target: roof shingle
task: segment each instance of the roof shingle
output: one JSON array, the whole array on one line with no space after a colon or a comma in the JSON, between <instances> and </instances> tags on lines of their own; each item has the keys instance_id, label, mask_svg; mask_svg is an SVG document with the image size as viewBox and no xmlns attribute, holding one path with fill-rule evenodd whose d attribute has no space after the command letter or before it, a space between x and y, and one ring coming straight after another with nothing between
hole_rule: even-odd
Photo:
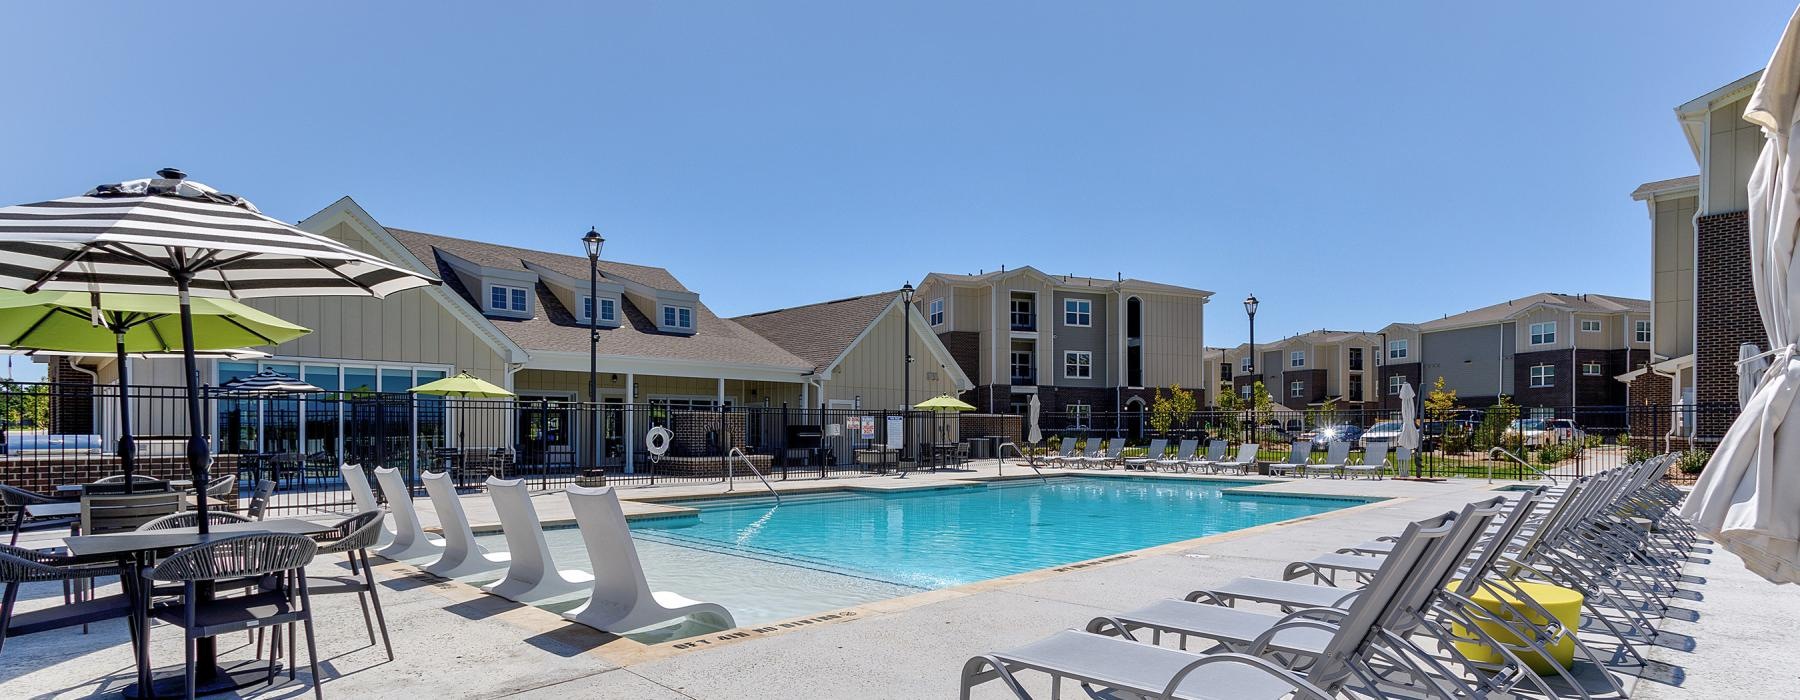
<instances>
[{"instance_id":1,"label":"roof shingle","mask_svg":"<svg viewBox=\"0 0 1800 700\"><path fill-rule=\"evenodd\" d=\"M731 319L812 364L815 370L823 370L839 357L893 302L897 294L896 290L741 316Z\"/></svg>"}]
</instances>

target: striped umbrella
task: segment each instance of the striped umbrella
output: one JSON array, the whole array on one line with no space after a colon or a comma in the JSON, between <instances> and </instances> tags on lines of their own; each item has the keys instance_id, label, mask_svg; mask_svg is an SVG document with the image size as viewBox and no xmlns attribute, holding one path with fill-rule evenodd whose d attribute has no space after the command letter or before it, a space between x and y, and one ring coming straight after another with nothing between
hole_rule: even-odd
<instances>
[{"instance_id":1,"label":"striped umbrella","mask_svg":"<svg viewBox=\"0 0 1800 700\"><path fill-rule=\"evenodd\" d=\"M274 370L265 368L251 376L231 380L220 385L219 393L237 396L257 396L280 395L299 393L316 393L324 390Z\"/></svg>"},{"instance_id":2,"label":"striped umbrella","mask_svg":"<svg viewBox=\"0 0 1800 700\"><path fill-rule=\"evenodd\" d=\"M100 186L83 196L0 208L0 287L32 292L51 291L173 293L179 296L190 434L188 456L195 484L208 481L211 458L205 434L197 358L193 354L191 296L241 298L340 295L381 297L391 293L436 282L435 278L409 271L322 236L308 233L265 215L245 199L187 180L181 170L163 169L154 178ZM197 501L199 531L208 531L207 500L203 489Z\"/></svg>"}]
</instances>

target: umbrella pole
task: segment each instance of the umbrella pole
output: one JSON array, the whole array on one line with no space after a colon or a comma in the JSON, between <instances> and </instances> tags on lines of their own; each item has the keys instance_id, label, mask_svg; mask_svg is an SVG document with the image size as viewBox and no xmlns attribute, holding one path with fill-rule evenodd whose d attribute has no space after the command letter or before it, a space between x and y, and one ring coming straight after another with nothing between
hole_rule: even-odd
<instances>
[{"instance_id":1,"label":"umbrella pole","mask_svg":"<svg viewBox=\"0 0 1800 700\"><path fill-rule=\"evenodd\" d=\"M211 456L203 430L204 418L200 390L198 361L194 349L194 335L189 286L192 276L191 272L183 270L172 273L178 290L180 328L182 336L182 349L190 437L187 452L190 469L196 492L197 528L201 534L209 533L207 494Z\"/></svg>"},{"instance_id":2,"label":"umbrella pole","mask_svg":"<svg viewBox=\"0 0 1800 700\"><path fill-rule=\"evenodd\" d=\"M123 328L116 328L115 333L119 396L119 420L121 433L117 445L117 451L125 478L126 493L134 493L135 457L135 444L131 424L131 408L128 396L129 379L125 341L125 334Z\"/></svg>"}]
</instances>

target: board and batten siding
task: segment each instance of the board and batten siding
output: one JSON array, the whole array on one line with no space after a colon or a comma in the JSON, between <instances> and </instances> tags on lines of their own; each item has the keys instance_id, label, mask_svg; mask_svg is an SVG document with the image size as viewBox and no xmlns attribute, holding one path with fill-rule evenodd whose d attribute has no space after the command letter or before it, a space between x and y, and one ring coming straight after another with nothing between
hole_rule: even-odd
<instances>
[{"instance_id":1,"label":"board and batten siding","mask_svg":"<svg viewBox=\"0 0 1800 700\"><path fill-rule=\"evenodd\" d=\"M1698 196L1690 194L1656 200L1653 218L1653 283L1654 317L1653 340L1655 354L1669 358L1681 357L1694 353L1695 232L1693 219L1698 208Z\"/></svg>"},{"instance_id":2,"label":"board and batten siding","mask_svg":"<svg viewBox=\"0 0 1800 700\"><path fill-rule=\"evenodd\" d=\"M1063 291L1059 290L1054 295L1050 334L1040 332L1040 338L1053 338L1053 342L1044 344L1053 346L1048 369L1052 374L1039 383L1078 387L1109 387L1115 352L1110 342L1108 330L1115 319L1107 294ZM1092 353L1091 379L1071 379L1064 376L1063 354L1067 351L1086 351ZM1069 299L1090 301L1091 323L1087 327L1065 325L1063 303Z\"/></svg>"},{"instance_id":3,"label":"board and batten siding","mask_svg":"<svg viewBox=\"0 0 1800 700\"><path fill-rule=\"evenodd\" d=\"M825 387L826 399L852 401L860 395L863 408L871 410L899 409L903 402L901 387L904 370L903 327L902 316L897 309L884 316L835 368ZM913 329L912 352L914 359L911 384L911 400L914 404L941 394L957 395L958 390L953 381L950 368L941 365L936 355L928 350L926 343L931 342L928 329L921 323Z\"/></svg>"},{"instance_id":4,"label":"board and batten siding","mask_svg":"<svg viewBox=\"0 0 1800 700\"><path fill-rule=\"evenodd\" d=\"M1750 175L1764 142L1760 127L1745 121L1743 117L1748 100L1747 96L1716 108L1710 114L1705 155L1707 160L1702 171L1705 179L1707 215L1748 210L1748 185Z\"/></svg>"},{"instance_id":5,"label":"board and batten siding","mask_svg":"<svg viewBox=\"0 0 1800 700\"><path fill-rule=\"evenodd\" d=\"M1193 388L1202 386L1203 324L1204 299L1196 297L1134 293L1141 301L1144 373L1145 386L1158 387L1180 386Z\"/></svg>"}]
</instances>

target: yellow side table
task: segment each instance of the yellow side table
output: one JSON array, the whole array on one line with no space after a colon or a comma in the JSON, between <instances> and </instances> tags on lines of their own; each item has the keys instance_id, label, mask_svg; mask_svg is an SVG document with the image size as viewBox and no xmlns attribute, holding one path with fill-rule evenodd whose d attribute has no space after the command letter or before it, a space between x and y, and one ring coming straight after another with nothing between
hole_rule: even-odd
<instances>
[{"instance_id":1,"label":"yellow side table","mask_svg":"<svg viewBox=\"0 0 1800 700\"><path fill-rule=\"evenodd\" d=\"M1516 584L1520 590L1558 620L1562 627L1571 631L1578 628L1583 597L1578 591L1549 584L1528 582ZM1537 611L1523 604L1509 592L1503 597L1514 607L1509 609L1501 604L1501 597L1491 588L1481 587L1471 597L1475 602L1497 618L1511 621L1514 608L1525 615L1527 620L1540 625L1547 623ZM1461 653L1476 663L1499 663L1503 657L1498 651L1478 642L1457 642L1456 646ZM1499 623L1479 620L1477 626L1497 642L1519 649L1525 646L1520 637ZM1569 668L1574 657L1574 640L1566 637L1548 648L1552 657L1564 668ZM1517 656L1539 675L1555 674L1555 667L1534 652L1516 651ZM1459 624L1452 631L1460 637L1473 636ZM1455 588L1458 582L1452 582L1451 589Z\"/></svg>"}]
</instances>

